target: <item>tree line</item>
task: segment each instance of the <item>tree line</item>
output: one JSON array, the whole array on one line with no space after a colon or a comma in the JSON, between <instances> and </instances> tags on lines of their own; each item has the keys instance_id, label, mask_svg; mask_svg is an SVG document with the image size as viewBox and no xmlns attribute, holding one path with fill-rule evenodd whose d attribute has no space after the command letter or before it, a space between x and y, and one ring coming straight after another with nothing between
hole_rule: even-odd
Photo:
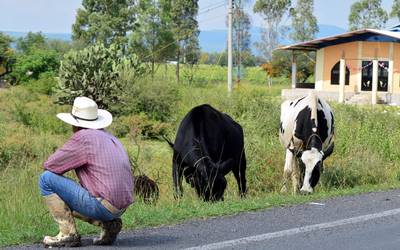
<instances>
[{"instance_id":1,"label":"tree line","mask_svg":"<svg viewBox=\"0 0 400 250\"><path fill-rule=\"evenodd\" d=\"M14 81L23 81L29 78L38 78L40 72L49 71L56 71L63 54L72 49L79 50L91 45L101 43L107 48L113 45L119 47L123 54L136 54L141 61L150 65L149 74L154 75L160 65L174 60L176 67L176 77L179 82L181 64L191 67L199 63L226 65L227 61L226 51L211 53L201 52L199 44L199 26L197 20L199 16L199 7L198 0L119 0L115 1L101 0L82 0L82 7L78 9L75 22L72 27L72 44L60 41L47 41L41 33L29 33L26 37L14 40L10 37L0 33L0 77L7 75ZM314 15L314 0L258 0L254 2L247 0L235 0L233 12L233 37L234 65L252 66L274 61L275 65L288 55L274 51L285 37L294 42L301 42L315 38L318 31L317 19ZM360 0L352 3L349 18L349 30L368 28L374 28L381 29L385 27L389 17L400 19L400 0L393 0L392 9L388 12L381 7L382 0ZM244 7L252 4L253 11L262 17L264 22L260 41L254 44L251 43L251 20ZM256 48L259 56L253 55L252 46ZM16 45L13 50L10 45L13 41Z\"/></svg>"}]
</instances>

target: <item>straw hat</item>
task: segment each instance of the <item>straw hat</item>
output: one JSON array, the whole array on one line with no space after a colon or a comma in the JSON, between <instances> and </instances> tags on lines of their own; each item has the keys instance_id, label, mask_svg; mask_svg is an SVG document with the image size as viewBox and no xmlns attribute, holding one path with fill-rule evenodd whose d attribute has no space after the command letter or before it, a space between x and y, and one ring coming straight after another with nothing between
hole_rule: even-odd
<instances>
[{"instance_id":1,"label":"straw hat","mask_svg":"<svg viewBox=\"0 0 400 250\"><path fill-rule=\"evenodd\" d=\"M74 101L71 113L60 113L56 116L61 120L71 125L78 127L96 129L100 129L104 128L108 126L112 123L112 114L107 111L102 109L98 109L96 102L89 98L85 97L77 97Z\"/></svg>"}]
</instances>

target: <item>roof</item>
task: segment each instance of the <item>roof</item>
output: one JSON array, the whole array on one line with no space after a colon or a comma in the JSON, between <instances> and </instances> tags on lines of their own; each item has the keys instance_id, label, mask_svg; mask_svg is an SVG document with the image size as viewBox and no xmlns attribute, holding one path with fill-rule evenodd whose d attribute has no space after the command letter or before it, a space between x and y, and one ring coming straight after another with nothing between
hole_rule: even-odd
<instances>
[{"instance_id":1,"label":"roof","mask_svg":"<svg viewBox=\"0 0 400 250\"><path fill-rule=\"evenodd\" d=\"M400 32L397 31L397 27L393 27L395 28L391 30L365 29L353 31L341 34L308 41L294 44L280 47L276 49L285 50L309 50L314 51L325 47L343 43L358 41L383 42L393 42L400 43Z\"/></svg>"}]
</instances>

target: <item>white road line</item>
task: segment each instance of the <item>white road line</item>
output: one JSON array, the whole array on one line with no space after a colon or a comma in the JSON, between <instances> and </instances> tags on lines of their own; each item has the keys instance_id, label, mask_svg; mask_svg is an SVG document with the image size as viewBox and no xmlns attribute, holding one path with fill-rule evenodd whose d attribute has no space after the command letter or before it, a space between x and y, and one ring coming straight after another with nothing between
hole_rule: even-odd
<instances>
[{"instance_id":1,"label":"white road line","mask_svg":"<svg viewBox=\"0 0 400 250\"><path fill-rule=\"evenodd\" d=\"M311 225L280 231L252 236L231 240L219 242L214 243L210 244L187 248L184 250L206 250L219 249L241 245L250 243L263 241L275 238L287 236L319 230L324 229L351 224L363 222L371 220L395 215L400 214L400 209L392 209L394 210L389 210L378 213L364 215L335 221L324 223Z\"/></svg>"},{"instance_id":2,"label":"white road line","mask_svg":"<svg viewBox=\"0 0 400 250\"><path fill-rule=\"evenodd\" d=\"M325 206L325 204L321 203L313 202L308 203L311 205Z\"/></svg>"}]
</instances>

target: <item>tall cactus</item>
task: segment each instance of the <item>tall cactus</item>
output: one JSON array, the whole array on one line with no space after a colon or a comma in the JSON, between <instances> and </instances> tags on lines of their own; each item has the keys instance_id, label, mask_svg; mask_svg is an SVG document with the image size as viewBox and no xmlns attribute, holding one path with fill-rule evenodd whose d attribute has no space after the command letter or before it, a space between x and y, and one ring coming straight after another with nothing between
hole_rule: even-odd
<instances>
[{"instance_id":1,"label":"tall cactus","mask_svg":"<svg viewBox=\"0 0 400 250\"><path fill-rule=\"evenodd\" d=\"M128 56L124 55L120 49L116 46L112 45L108 48L99 43L88 47L79 51L72 51L66 54L60 65L59 76L59 84L57 90L57 99L60 104L72 104L75 97L82 96L86 96L95 100L100 108L109 108L120 101L126 91L128 91L137 78L143 75L146 72L145 65L141 63L136 55L132 54Z\"/></svg>"}]
</instances>

